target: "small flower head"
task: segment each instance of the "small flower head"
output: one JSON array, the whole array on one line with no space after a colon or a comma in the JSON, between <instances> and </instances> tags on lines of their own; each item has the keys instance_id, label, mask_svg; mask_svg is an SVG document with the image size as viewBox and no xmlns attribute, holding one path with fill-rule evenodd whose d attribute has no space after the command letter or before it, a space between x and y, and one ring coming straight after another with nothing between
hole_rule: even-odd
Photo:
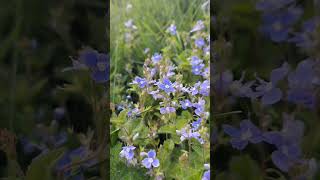
<instances>
[{"instance_id":1,"label":"small flower head","mask_svg":"<svg viewBox=\"0 0 320 180\"><path fill-rule=\"evenodd\" d=\"M195 111L196 115L200 116L204 113L205 107L204 108L205 104L205 100L201 99L198 99L200 100L196 103L193 103L193 107L197 109Z\"/></svg>"},{"instance_id":2,"label":"small flower head","mask_svg":"<svg viewBox=\"0 0 320 180\"><path fill-rule=\"evenodd\" d=\"M199 120L192 122L191 127L192 125L192 130L196 131L197 130L200 128L202 120L203 119L199 118L197 119Z\"/></svg>"},{"instance_id":3,"label":"small flower head","mask_svg":"<svg viewBox=\"0 0 320 180\"><path fill-rule=\"evenodd\" d=\"M279 13L272 13L264 14L263 18L264 24L261 29L263 33L267 36L271 38L272 41L277 42L282 42L288 40L289 36L289 34L291 31L291 26L294 25L301 15L302 14L302 10L300 8L292 7L288 9Z\"/></svg>"},{"instance_id":4,"label":"small flower head","mask_svg":"<svg viewBox=\"0 0 320 180\"><path fill-rule=\"evenodd\" d=\"M175 113L176 111L177 110L173 107L167 106L168 107L164 107L160 108L160 113L163 114Z\"/></svg>"},{"instance_id":5,"label":"small flower head","mask_svg":"<svg viewBox=\"0 0 320 180\"><path fill-rule=\"evenodd\" d=\"M139 76L135 77L135 78L132 84L136 84L141 88L142 88L146 87L148 83L146 79L145 78L137 77Z\"/></svg>"},{"instance_id":6,"label":"small flower head","mask_svg":"<svg viewBox=\"0 0 320 180\"><path fill-rule=\"evenodd\" d=\"M124 146L126 147L122 147L122 149L120 153L120 157L125 158L128 160L132 160L134 157L134 150L137 148L133 146Z\"/></svg>"},{"instance_id":7,"label":"small flower head","mask_svg":"<svg viewBox=\"0 0 320 180\"><path fill-rule=\"evenodd\" d=\"M181 101L180 102L182 109L187 109L188 107L192 107L192 102L190 100L186 99L187 100Z\"/></svg>"},{"instance_id":8,"label":"small flower head","mask_svg":"<svg viewBox=\"0 0 320 180\"><path fill-rule=\"evenodd\" d=\"M151 58L153 62L153 63L157 63L161 61L162 59L162 55L158 53L155 53Z\"/></svg>"},{"instance_id":9,"label":"small flower head","mask_svg":"<svg viewBox=\"0 0 320 180\"><path fill-rule=\"evenodd\" d=\"M205 171L203 175L202 180L210 180L210 170L206 170L208 171Z\"/></svg>"},{"instance_id":10,"label":"small flower head","mask_svg":"<svg viewBox=\"0 0 320 180\"><path fill-rule=\"evenodd\" d=\"M192 73L195 75L201 75L205 66L204 64L200 63L201 64L193 65L192 68Z\"/></svg>"},{"instance_id":11,"label":"small flower head","mask_svg":"<svg viewBox=\"0 0 320 180\"><path fill-rule=\"evenodd\" d=\"M138 28L134 25L134 24L132 19L130 19L124 23L125 27L129 29L133 29L134 30Z\"/></svg>"},{"instance_id":12,"label":"small flower head","mask_svg":"<svg viewBox=\"0 0 320 180\"><path fill-rule=\"evenodd\" d=\"M175 92L175 89L173 84L168 78L164 78L162 82L158 84L158 87L162 90L169 94L170 93Z\"/></svg>"},{"instance_id":13,"label":"small flower head","mask_svg":"<svg viewBox=\"0 0 320 180\"><path fill-rule=\"evenodd\" d=\"M89 48L81 51L79 57L79 62L83 64L91 70L91 75L94 81L98 83L103 83L109 80L109 56L105 54L101 53L99 53L96 51Z\"/></svg>"},{"instance_id":14,"label":"small flower head","mask_svg":"<svg viewBox=\"0 0 320 180\"><path fill-rule=\"evenodd\" d=\"M237 129L229 125L223 125L223 128L224 132L231 136L231 142L230 140L232 147L233 147L239 150L242 150L247 146L248 142L254 143L258 143L262 141L263 139L263 137L261 131L253 124L248 120L243 120L240 124L240 129Z\"/></svg>"},{"instance_id":15,"label":"small flower head","mask_svg":"<svg viewBox=\"0 0 320 180\"><path fill-rule=\"evenodd\" d=\"M199 20L199 22L198 20L195 26L194 26L190 32L192 33L193 32L200 31L205 28L203 21Z\"/></svg>"},{"instance_id":16,"label":"small flower head","mask_svg":"<svg viewBox=\"0 0 320 180\"><path fill-rule=\"evenodd\" d=\"M204 46L205 46L205 40L202 38L197 38L195 41L195 43L196 47L201 48Z\"/></svg>"},{"instance_id":17,"label":"small flower head","mask_svg":"<svg viewBox=\"0 0 320 180\"><path fill-rule=\"evenodd\" d=\"M196 56L192 56L190 59L190 62L192 66L197 65L203 62L203 60Z\"/></svg>"},{"instance_id":18,"label":"small flower head","mask_svg":"<svg viewBox=\"0 0 320 180\"><path fill-rule=\"evenodd\" d=\"M207 80L205 80L200 86L200 91L198 92L204 96L209 96L210 86L210 82Z\"/></svg>"},{"instance_id":19,"label":"small flower head","mask_svg":"<svg viewBox=\"0 0 320 180\"><path fill-rule=\"evenodd\" d=\"M147 154L147 158L143 159L142 161L142 165L147 168L150 169L153 167L155 167L155 168L160 166L160 162L159 161L156 157L156 153L155 150L150 150Z\"/></svg>"},{"instance_id":20,"label":"small flower head","mask_svg":"<svg viewBox=\"0 0 320 180\"><path fill-rule=\"evenodd\" d=\"M173 24L171 24L168 28L167 30L170 34L174 36L175 34L176 36L176 26Z\"/></svg>"}]
</instances>

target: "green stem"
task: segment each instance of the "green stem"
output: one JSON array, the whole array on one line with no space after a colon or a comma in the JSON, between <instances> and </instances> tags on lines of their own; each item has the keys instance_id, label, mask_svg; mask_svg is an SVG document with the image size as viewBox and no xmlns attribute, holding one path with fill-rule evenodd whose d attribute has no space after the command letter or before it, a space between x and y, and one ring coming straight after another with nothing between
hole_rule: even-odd
<instances>
[{"instance_id":1,"label":"green stem","mask_svg":"<svg viewBox=\"0 0 320 180\"><path fill-rule=\"evenodd\" d=\"M188 139L188 144L189 148L188 146L189 150L188 156L189 162L189 166L191 163L191 139Z\"/></svg>"},{"instance_id":2,"label":"green stem","mask_svg":"<svg viewBox=\"0 0 320 180\"><path fill-rule=\"evenodd\" d=\"M202 154L203 152L202 156L203 154L203 164L207 163L206 162L205 157L205 146L203 144Z\"/></svg>"}]
</instances>

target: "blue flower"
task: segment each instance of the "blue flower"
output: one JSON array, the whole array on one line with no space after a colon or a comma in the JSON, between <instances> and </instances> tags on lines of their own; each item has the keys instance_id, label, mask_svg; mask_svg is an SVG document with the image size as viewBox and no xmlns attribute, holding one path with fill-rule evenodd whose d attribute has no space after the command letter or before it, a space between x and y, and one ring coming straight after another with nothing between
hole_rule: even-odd
<instances>
[{"instance_id":1,"label":"blue flower","mask_svg":"<svg viewBox=\"0 0 320 180\"><path fill-rule=\"evenodd\" d=\"M177 68L174 66L169 66L167 69L167 73L163 76L167 78L168 78L176 74L175 73L174 70Z\"/></svg>"},{"instance_id":2,"label":"blue flower","mask_svg":"<svg viewBox=\"0 0 320 180\"><path fill-rule=\"evenodd\" d=\"M311 91L307 89L299 88L295 89L289 89L287 92L287 98L288 102L291 102L300 105L302 105L310 109L314 109L316 106L316 96L315 92Z\"/></svg>"},{"instance_id":3,"label":"blue flower","mask_svg":"<svg viewBox=\"0 0 320 180\"><path fill-rule=\"evenodd\" d=\"M187 109L188 107L192 107L193 104L192 103L190 100L186 99L187 100L181 101L180 102L182 109Z\"/></svg>"},{"instance_id":4,"label":"blue flower","mask_svg":"<svg viewBox=\"0 0 320 180\"><path fill-rule=\"evenodd\" d=\"M247 146L248 142L254 143L258 143L262 141L263 139L262 133L261 132L251 121L247 120L243 120L240 124L240 129L237 129L229 125L223 125L223 128L224 132L231 136L231 140L230 140L232 147L238 149L238 150L242 150Z\"/></svg>"},{"instance_id":5,"label":"blue flower","mask_svg":"<svg viewBox=\"0 0 320 180\"><path fill-rule=\"evenodd\" d=\"M196 75L201 75L202 71L205 66L204 64L200 63L201 64L193 65L192 68L192 73Z\"/></svg>"},{"instance_id":6,"label":"blue flower","mask_svg":"<svg viewBox=\"0 0 320 180\"><path fill-rule=\"evenodd\" d=\"M287 93L287 99L288 101L296 104L303 105L309 108L314 108L316 103L316 97L314 89L314 82L316 81L317 77L314 67L315 67L315 62L309 59L308 59L299 63L295 71L290 73L288 77L289 87L289 89Z\"/></svg>"},{"instance_id":7,"label":"blue flower","mask_svg":"<svg viewBox=\"0 0 320 180\"><path fill-rule=\"evenodd\" d=\"M122 149L120 153L120 157L124 158L123 157L127 159L128 161L133 159L134 157L134 150L137 148L133 146L124 146L126 147L122 147Z\"/></svg>"},{"instance_id":8,"label":"blue flower","mask_svg":"<svg viewBox=\"0 0 320 180\"><path fill-rule=\"evenodd\" d=\"M96 83L103 83L108 81L109 79L109 67L110 65L109 60L109 56L105 54L101 53L99 53L96 51L89 48L81 51L79 57L79 61L86 66L91 70L91 75L93 79Z\"/></svg>"},{"instance_id":9,"label":"blue flower","mask_svg":"<svg viewBox=\"0 0 320 180\"><path fill-rule=\"evenodd\" d=\"M205 80L200 86L200 91L198 92L204 96L209 96L210 86L210 82L207 80Z\"/></svg>"},{"instance_id":10,"label":"blue flower","mask_svg":"<svg viewBox=\"0 0 320 180\"><path fill-rule=\"evenodd\" d=\"M133 29L133 30L138 28L134 25L134 24L132 19L130 19L124 23L125 27L129 29Z\"/></svg>"},{"instance_id":11,"label":"blue flower","mask_svg":"<svg viewBox=\"0 0 320 180\"><path fill-rule=\"evenodd\" d=\"M199 20L199 22L198 20L195 26L194 26L190 32L192 33L193 32L199 31L205 28L203 21Z\"/></svg>"},{"instance_id":12,"label":"blue flower","mask_svg":"<svg viewBox=\"0 0 320 180\"><path fill-rule=\"evenodd\" d=\"M166 93L170 94L169 93L175 92L175 89L173 84L168 78L164 78L162 82L163 83L159 83L158 86L162 91L163 89Z\"/></svg>"},{"instance_id":13,"label":"blue flower","mask_svg":"<svg viewBox=\"0 0 320 180\"><path fill-rule=\"evenodd\" d=\"M302 48L302 49L307 51L314 50L319 41L317 37L316 36L316 31L318 26L316 22L316 18L311 18L313 19L308 20L303 23L302 32L296 33L294 33L294 37L293 37L287 41L290 42L292 42L296 44L296 46Z\"/></svg>"},{"instance_id":14,"label":"blue flower","mask_svg":"<svg viewBox=\"0 0 320 180\"><path fill-rule=\"evenodd\" d=\"M139 87L142 88L146 87L148 83L146 79L145 78L137 77L139 76L135 77L135 78L132 84L138 84Z\"/></svg>"},{"instance_id":15,"label":"blue flower","mask_svg":"<svg viewBox=\"0 0 320 180\"><path fill-rule=\"evenodd\" d=\"M264 141L269 142L267 143L273 144L277 146L281 146L282 143L291 144L299 144L301 143L304 131L304 123L301 121L293 119L295 118L291 115L289 115L284 113L283 116L283 127L281 131L276 131L268 132L264 133Z\"/></svg>"},{"instance_id":16,"label":"blue flower","mask_svg":"<svg viewBox=\"0 0 320 180\"><path fill-rule=\"evenodd\" d=\"M200 116L204 113L205 107L204 109L205 104L205 100L201 99L198 99L200 100L196 103L193 103L193 107L195 107L196 108L195 113L199 116Z\"/></svg>"},{"instance_id":17,"label":"blue flower","mask_svg":"<svg viewBox=\"0 0 320 180\"><path fill-rule=\"evenodd\" d=\"M176 109L173 107L171 107L167 106L169 107L164 107L160 108L160 113L163 114L167 114L176 112Z\"/></svg>"},{"instance_id":18,"label":"blue flower","mask_svg":"<svg viewBox=\"0 0 320 180\"><path fill-rule=\"evenodd\" d=\"M201 48L205 45L205 40L203 38L199 38L195 40L195 43L196 47Z\"/></svg>"},{"instance_id":19,"label":"blue flower","mask_svg":"<svg viewBox=\"0 0 320 180\"><path fill-rule=\"evenodd\" d=\"M286 114L284 114L284 120L283 127L281 131L278 131L268 132L264 134L264 141L265 141L276 146L277 150L273 152L271 156L272 158L273 163L281 170L286 172L293 166L301 160L301 150L299 146L302 140L302 138L304 131L304 124L303 122L298 120L294 120L294 117Z\"/></svg>"},{"instance_id":20,"label":"blue flower","mask_svg":"<svg viewBox=\"0 0 320 180\"><path fill-rule=\"evenodd\" d=\"M142 161L142 165L147 168L150 169L153 167L159 167L160 163L158 159L156 158L156 154L155 150L150 150L148 153L147 158L143 159Z\"/></svg>"},{"instance_id":21,"label":"blue flower","mask_svg":"<svg viewBox=\"0 0 320 180\"><path fill-rule=\"evenodd\" d=\"M207 68L205 68L201 75L203 76L203 78L209 79L210 74L210 70L208 66Z\"/></svg>"},{"instance_id":22,"label":"blue flower","mask_svg":"<svg viewBox=\"0 0 320 180\"><path fill-rule=\"evenodd\" d=\"M176 35L176 26L173 24L172 24L168 27L167 31L172 35Z\"/></svg>"},{"instance_id":23,"label":"blue flower","mask_svg":"<svg viewBox=\"0 0 320 180\"><path fill-rule=\"evenodd\" d=\"M202 180L210 180L210 170L206 170L208 171L205 171L203 175Z\"/></svg>"},{"instance_id":24,"label":"blue flower","mask_svg":"<svg viewBox=\"0 0 320 180\"><path fill-rule=\"evenodd\" d=\"M194 86L190 88L190 92L192 96L197 95L199 92L199 87L201 84L201 83L199 80L197 83L196 82Z\"/></svg>"},{"instance_id":25,"label":"blue flower","mask_svg":"<svg viewBox=\"0 0 320 180\"><path fill-rule=\"evenodd\" d=\"M278 150L274 151L271 156L273 163L281 170L285 172L288 172L291 166L292 166L300 160L301 152L300 147L295 144L280 144L282 145L278 146Z\"/></svg>"},{"instance_id":26,"label":"blue flower","mask_svg":"<svg viewBox=\"0 0 320 180\"><path fill-rule=\"evenodd\" d=\"M202 120L202 118L198 118L198 120L193 122L192 121L191 127L192 125L192 130L196 131L197 130L200 128Z\"/></svg>"},{"instance_id":27,"label":"blue flower","mask_svg":"<svg viewBox=\"0 0 320 180\"><path fill-rule=\"evenodd\" d=\"M164 97L163 95L159 93L159 90L155 90L157 91L150 91L149 94L153 96L152 97L154 98L154 100L160 99Z\"/></svg>"},{"instance_id":28,"label":"blue flower","mask_svg":"<svg viewBox=\"0 0 320 180\"><path fill-rule=\"evenodd\" d=\"M257 96L262 96L261 101L262 104L265 105L271 105L281 100L282 96L282 92L279 87L278 89L276 86L279 81L283 79L287 74L289 70L289 67L287 63L286 62L279 68L273 69L270 75L270 82L267 82L261 79L257 79L260 81L261 84L255 89L259 92L256 93Z\"/></svg>"},{"instance_id":29,"label":"blue flower","mask_svg":"<svg viewBox=\"0 0 320 180\"><path fill-rule=\"evenodd\" d=\"M281 134L284 132L266 132L264 136L266 142L273 144L278 148L274 151L271 156L273 162L277 167L283 171L287 172L299 159L301 155L301 151L298 145L298 143L294 142L293 143L293 139L283 136L285 134Z\"/></svg>"},{"instance_id":30,"label":"blue flower","mask_svg":"<svg viewBox=\"0 0 320 180\"><path fill-rule=\"evenodd\" d=\"M190 62L192 66L197 65L203 62L204 61L196 56L192 56L190 60Z\"/></svg>"},{"instance_id":31,"label":"blue flower","mask_svg":"<svg viewBox=\"0 0 320 180\"><path fill-rule=\"evenodd\" d=\"M90 48L88 48L81 50L79 53L79 61L83 64L89 68L95 68L97 64L98 60L98 57L99 53L97 51Z\"/></svg>"},{"instance_id":32,"label":"blue flower","mask_svg":"<svg viewBox=\"0 0 320 180\"><path fill-rule=\"evenodd\" d=\"M158 53L155 53L151 58L153 62L153 63L157 63L162 60L162 55Z\"/></svg>"},{"instance_id":33,"label":"blue flower","mask_svg":"<svg viewBox=\"0 0 320 180\"><path fill-rule=\"evenodd\" d=\"M140 112L139 108L135 108L133 109L128 111L127 115L129 116L127 117L134 117L140 115L141 112Z\"/></svg>"},{"instance_id":34,"label":"blue flower","mask_svg":"<svg viewBox=\"0 0 320 180\"><path fill-rule=\"evenodd\" d=\"M180 139L182 143L185 140L191 139L193 138L197 140L202 144L204 143L204 141L201 137L200 133L198 132L193 131L193 130L188 127L184 127L186 128L182 128L181 130L176 130L177 134L180 135Z\"/></svg>"},{"instance_id":35,"label":"blue flower","mask_svg":"<svg viewBox=\"0 0 320 180\"><path fill-rule=\"evenodd\" d=\"M262 25L261 30L266 36L270 37L272 41L276 42L280 42L285 41L289 38L289 34L291 31L291 26L294 25L302 14L302 10L299 8L292 7L284 11L282 11L278 13L268 13L263 15L263 20L264 24Z\"/></svg>"}]
</instances>

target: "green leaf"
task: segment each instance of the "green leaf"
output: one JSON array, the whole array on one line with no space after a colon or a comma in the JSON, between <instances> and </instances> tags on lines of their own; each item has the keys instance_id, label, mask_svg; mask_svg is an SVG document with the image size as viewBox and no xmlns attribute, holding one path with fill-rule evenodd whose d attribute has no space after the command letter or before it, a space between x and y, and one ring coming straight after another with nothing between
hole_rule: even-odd
<instances>
[{"instance_id":1,"label":"green leaf","mask_svg":"<svg viewBox=\"0 0 320 180\"><path fill-rule=\"evenodd\" d=\"M161 169L168 170L170 167L171 162L172 164L171 155L171 154L174 148L174 143L171 139L167 139L169 140L166 140L159 150L159 154L158 157L160 161L160 165Z\"/></svg>"},{"instance_id":2,"label":"green leaf","mask_svg":"<svg viewBox=\"0 0 320 180\"><path fill-rule=\"evenodd\" d=\"M168 124L170 125L165 125L161 127L160 128L158 131L158 133L164 133L165 134L166 133L171 134L175 134L176 132L176 127L172 124Z\"/></svg>"},{"instance_id":3,"label":"green leaf","mask_svg":"<svg viewBox=\"0 0 320 180\"><path fill-rule=\"evenodd\" d=\"M111 122L119 126L120 125L124 124L126 122L128 110L124 110L120 112L118 116L113 116L111 120Z\"/></svg>"},{"instance_id":4,"label":"green leaf","mask_svg":"<svg viewBox=\"0 0 320 180\"><path fill-rule=\"evenodd\" d=\"M55 162L61 157L65 150L64 148L59 148L61 149L53 150L45 154L39 156L35 159L32 162L28 168L26 175L26 180L31 180L40 179L53 180L54 178L52 175L52 168Z\"/></svg>"},{"instance_id":5,"label":"green leaf","mask_svg":"<svg viewBox=\"0 0 320 180\"><path fill-rule=\"evenodd\" d=\"M183 111L179 117L177 118L176 123L176 129L180 130L181 129L187 125L193 118L190 112L188 111Z\"/></svg>"}]
</instances>

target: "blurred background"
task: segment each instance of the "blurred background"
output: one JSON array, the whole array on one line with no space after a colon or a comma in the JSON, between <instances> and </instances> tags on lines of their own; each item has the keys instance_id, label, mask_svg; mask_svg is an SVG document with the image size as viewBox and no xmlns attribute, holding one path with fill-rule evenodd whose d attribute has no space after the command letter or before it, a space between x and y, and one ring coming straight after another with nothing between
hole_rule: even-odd
<instances>
[{"instance_id":1,"label":"blurred background","mask_svg":"<svg viewBox=\"0 0 320 180\"><path fill-rule=\"evenodd\" d=\"M21 139L34 135L36 127L50 125L53 120L59 121L59 128L73 127L75 131L81 132L85 132L91 121L91 109L86 99L81 91L70 91L66 92L59 89L69 83L75 79L74 73L67 71L63 73L63 69L72 65L71 57L76 58L78 52L82 47L89 46L102 52L106 52L107 44L107 38L106 25L107 21L106 12L106 2L103 0L36 0L13 0L9 1L0 1L0 79L1 83L0 90L0 129L7 129ZM7 162L3 151L0 150L0 178ZM31 159L25 157L19 160L25 165L23 170ZM22 151L20 146L16 151Z\"/></svg>"}]
</instances>

